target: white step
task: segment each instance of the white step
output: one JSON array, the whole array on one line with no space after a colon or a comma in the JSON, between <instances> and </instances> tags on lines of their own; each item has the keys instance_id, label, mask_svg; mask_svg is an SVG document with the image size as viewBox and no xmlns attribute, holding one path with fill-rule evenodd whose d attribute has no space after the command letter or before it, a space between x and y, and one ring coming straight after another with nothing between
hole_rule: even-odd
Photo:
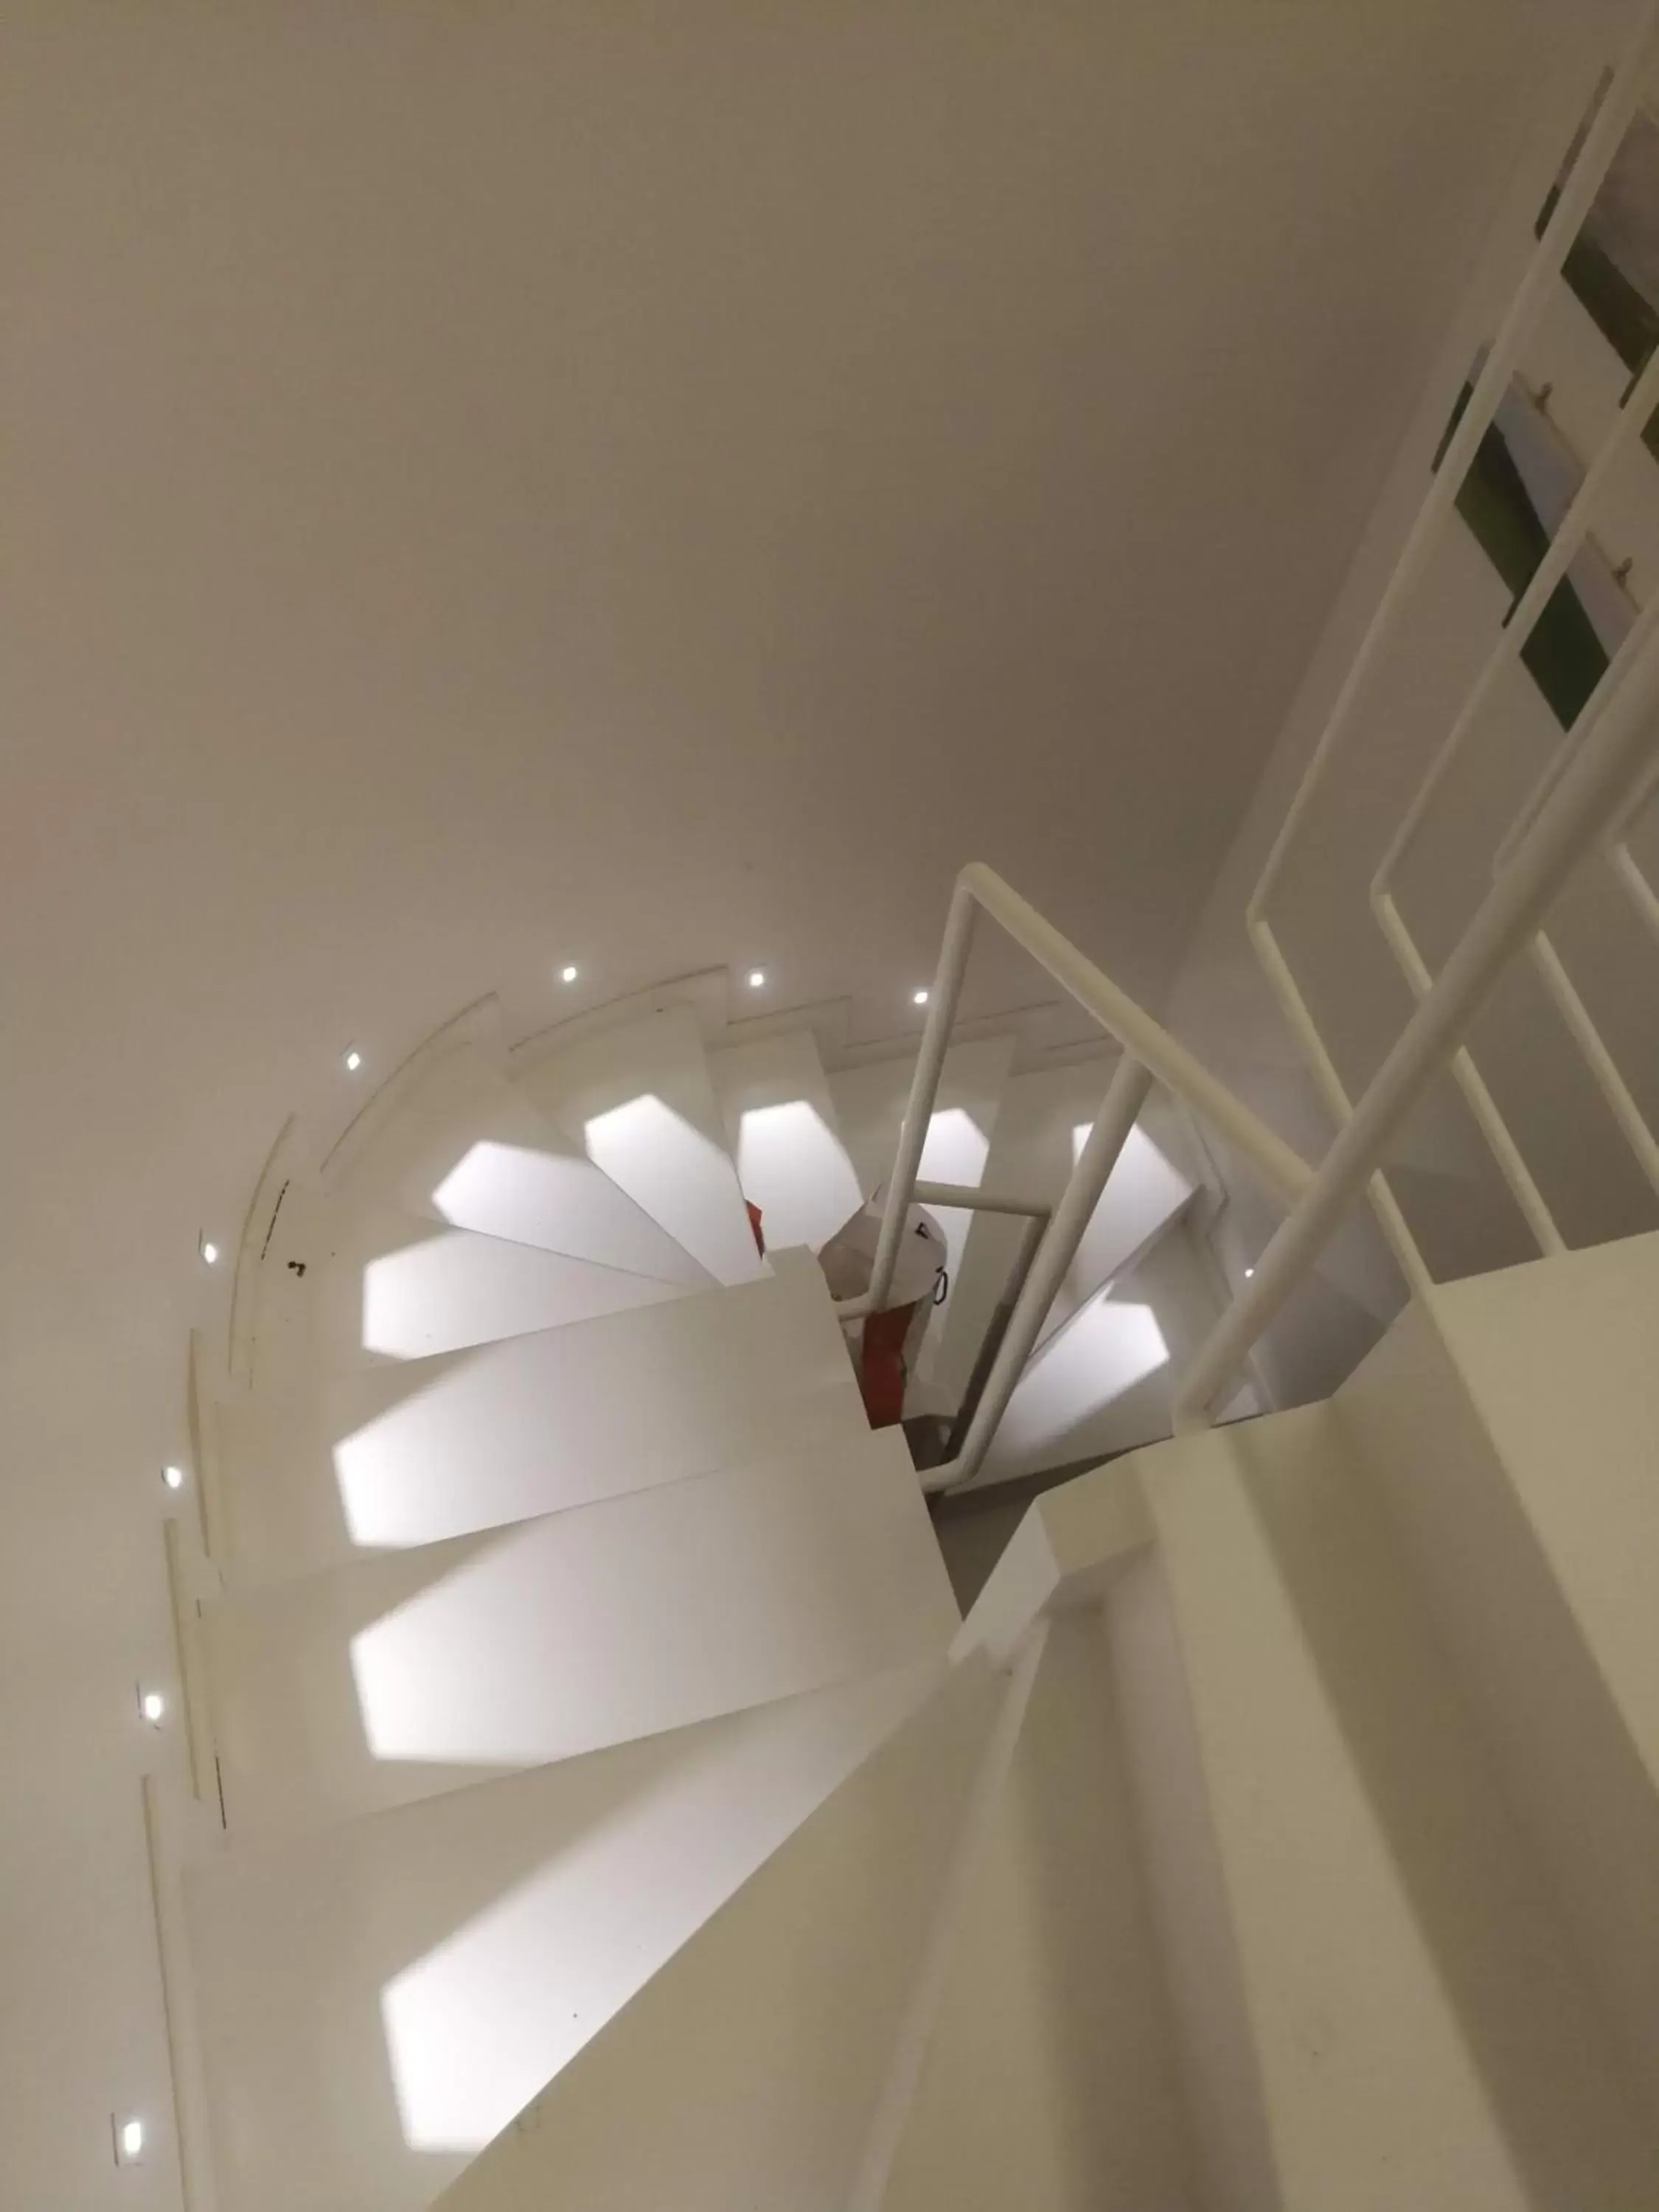
<instances>
[{"instance_id":1,"label":"white step","mask_svg":"<svg viewBox=\"0 0 1659 2212\"><path fill-rule=\"evenodd\" d=\"M1645 2094L1653 2131L1659 2136L1659 1914L1654 1908L1659 1850L1659 1627L1651 1585L1659 1548L1659 1236L1647 1235L1437 1288L1400 1322L1339 1393L1338 1403L1497 1747L1507 1785L1540 1847Z\"/></svg>"},{"instance_id":2,"label":"white step","mask_svg":"<svg viewBox=\"0 0 1659 2212\"><path fill-rule=\"evenodd\" d=\"M319 1365L329 1371L382 1360L412 1361L659 1304L687 1295L689 1286L547 1249L386 1211L351 1218L335 1226L317 1274L315 1324Z\"/></svg>"},{"instance_id":3,"label":"white step","mask_svg":"<svg viewBox=\"0 0 1659 2212\"><path fill-rule=\"evenodd\" d=\"M191 1944L209 2074L220 2212L319 2212L373 2204L377 2212L416 2212L561 2070L939 1682L939 1667L925 1664L757 1707L335 1828L276 1852L234 1850L198 1871L190 1886Z\"/></svg>"},{"instance_id":4,"label":"white step","mask_svg":"<svg viewBox=\"0 0 1659 2212\"><path fill-rule=\"evenodd\" d=\"M784 1254L772 1276L732 1291L699 1294L436 1358L327 1377L313 1390L255 1394L220 1408L225 1486L236 1578L254 1583L310 1571L372 1547L413 1547L711 1470L753 1451L836 1434L854 1442L868 1431L821 1270L807 1255Z\"/></svg>"},{"instance_id":5,"label":"white step","mask_svg":"<svg viewBox=\"0 0 1659 2212\"><path fill-rule=\"evenodd\" d=\"M844 2212L860 2151L974 1772L1006 1690L1006 1679L978 1662L955 1671L943 1690L855 1772L439 2199L446 2212L520 2212L556 2204L592 2212Z\"/></svg>"},{"instance_id":6,"label":"white step","mask_svg":"<svg viewBox=\"0 0 1659 2212\"><path fill-rule=\"evenodd\" d=\"M1139 1481L1156 1543L1113 1583L1108 1601L1115 1671L1201 2154L1216 2201L1291 2212L1534 2212L1538 2207L1659 2204L1659 2147L1629 2087L1620 2054L1541 1868L1499 1782L1489 1750L1336 1411L1327 1405L1157 1446L1084 1482Z\"/></svg>"},{"instance_id":7,"label":"white step","mask_svg":"<svg viewBox=\"0 0 1659 2212\"><path fill-rule=\"evenodd\" d=\"M253 1381L260 1391L292 1388L323 1374L416 1359L684 1297L691 1286L459 1228L389 1208L343 1206L318 1190L295 1185L288 1191L256 1282L259 1322L253 1347Z\"/></svg>"},{"instance_id":8,"label":"white step","mask_svg":"<svg viewBox=\"0 0 1659 2212\"><path fill-rule=\"evenodd\" d=\"M866 2201L882 2212L1187 2212L1198 2205L1168 2001L1133 1819L1103 1624L1097 1612L1076 1610L1051 1624L1016 1747L965 1883L921 2056L894 2147Z\"/></svg>"},{"instance_id":9,"label":"white step","mask_svg":"<svg viewBox=\"0 0 1659 2212\"><path fill-rule=\"evenodd\" d=\"M328 1183L335 1204L357 1210L392 1207L633 1273L700 1286L714 1279L657 1223L588 1159L579 1141L556 1129L478 1047L464 1043L420 1071L385 1120L351 1155L348 1170Z\"/></svg>"},{"instance_id":10,"label":"white step","mask_svg":"<svg viewBox=\"0 0 1659 2212\"><path fill-rule=\"evenodd\" d=\"M581 1135L588 1158L720 1282L746 1282L764 1273L725 1141L696 1017L688 1007L674 1007L601 1032L557 1051L513 1064L513 1076L525 1094L562 1129Z\"/></svg>"},{"instance_id":11,"label":"white step","mask_svg":"<svg viewBox=\"0 0 1659 2212\"><path fill-rule=\"evenodd\" d=\"M729 1046L709 1054L709 1070L744 1196L761 1209L768 1251L804 1244L816 1251L858 1211L864 1200L857 1176L838 1135L835 1112L812 1031L809 1028Z\"/></svg>"},{"instance_id":12,"label":"white step","mask_svg":"<svg viewBox=\"0 0 1659 2212\"><path fill-rule=\"evenodd\" d=\"M767 1456L696 1478L239 1595L209 1608L205 1636L226 1798L234 1830L266 1836L408 1801L474 1778L560 1759L942 1653L959 1620L903 1438L891 1432Z\"/></svg>"},{"instance_id":13,"label":"white step","mask_svg":"<svg viewBox=\"0 0 1659 2212\"><path fill-rule=\"evenodd\" d=\"M980 1476L978 1486L1089 1462L1169 1436L1177 1380L1220 1316L1217 1297L1182 1221L1175 1218L1138 1261L1085 1300L1040 1347L1016 1388ZM1217 1418L1229 1420L1261 1410L1253 1389L1246 1382L1226 1396Z\"/></svg>"}]
</instances>

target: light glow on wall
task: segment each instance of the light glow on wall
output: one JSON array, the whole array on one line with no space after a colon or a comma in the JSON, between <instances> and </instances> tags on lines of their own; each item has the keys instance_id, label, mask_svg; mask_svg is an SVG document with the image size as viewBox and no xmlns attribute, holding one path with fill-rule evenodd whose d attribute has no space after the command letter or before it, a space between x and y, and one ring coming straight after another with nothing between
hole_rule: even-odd
<instances>
[{"instance_id":1,"label":"light glow on wall","mask_svg":"<svg viewBox=\"0 0 1659 2212\"><path fill-rule=\"evenodd\" d=\"M805 1098L746 1109L740 1115L736 1148L738 1178L744 1194L762 1208L768 1249L804 1245L817 1249L839 1230L860 1207L863 1196L841 1144L816 1107Z\"/></svg>"},{"instance_id":2,"label":"light glow on wall","mask_svg":"<svg viewBox=\"0 0 1659 2212\"><path fill-rule=\"evenodd\" d=\"M1169 1363L1169 1347L1152 1309L1146 1304L1114 1301L1104 1289L1087 1300L1049 1342L1022 1378L1005 1414L993 1455L996 1464L1013 1464L1036 1454L1054 1453L1059 1464L1065 1439Z\"/></svg>"},{"instance_id":3,"label":"light glow on wall","mask_svg":"<svg viewBox=\"0 0 1659 2212\"><path fill-rule=\"evenodd\" d=\"M710 1853L734 1778L710 1748L669 1740L639 1747L656 1767L636 1794L565 1836L545 1865L470 1919L386 1985L380 2001L390 2069L404 2139L412 2149L475 2153L504 2128L643 1984L722 1899L719 1853Z\"/></svg>"},{"instance_id":4,"label":"light glow on wall","mask_svg":"<svg viewBox=\"0 0 1659 2212\"><path fill-rule=\"evenodd\" d=\"M570 1623L548 1624L544 1609L554 1595L546 1580L546 1554L533 1522L497 1533L435 1583L404 1601L351 1638L350 1664L365 1738L375 1759L511 1766L540 1763L588 1745L580 1733L595 1688L579 1676L568 1681L562 1702L555 1680L537 1667L538 1625L552 1631L547 1656L552 1657ZM594 1589L592 1601L601 1609L616 1600L616 1592ZM580 1612L581 1594L567 1594Z\"/></svg>"},{"instance_id":5,"label":"light glow on wall","mask_svg":"<svg viewBox=\"0 0 1659 2212\"><path fill-rule=\"evenodd\" d=\"M656 1095L647 1091L589 1117L583 1124L589 1158L720 1281L748 1281L767 1272L758 1256L738 1194L732 1163L724 1149Z\"/></svg>"},{"instance_id":6,"label":"light glow on wall","mask_svg":"<svg viewBox=\"0 0 1659 2212\"><path fill-rule=\"evenodd\" d=\"M474 1143L429 1193L430 1202L446 1220L472 1231L538 1244L544 1249L664 1280L707 1282L708 1276L675 1241L586 1157L483 1139Z\"/></svg>"}]
</instances>

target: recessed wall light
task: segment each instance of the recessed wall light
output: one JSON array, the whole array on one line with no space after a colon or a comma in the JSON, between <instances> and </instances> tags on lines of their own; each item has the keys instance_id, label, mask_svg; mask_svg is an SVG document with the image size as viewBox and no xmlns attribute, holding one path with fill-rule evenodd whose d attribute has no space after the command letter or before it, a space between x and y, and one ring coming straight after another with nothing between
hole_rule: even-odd
<instances>
[{"instance_id":1,"label":"recessed wall light","mask_svg":"<svg viewBox=\"0 0 1659 2212\"><path fill-rule=\"evenodd\" d=\"M220 1256L219 1249L216 1243L204 1236L199 1243L200 1255L204 1263L210 1266L216 1265Z\"/></svg>"},{"instance_id":2,"label":"recessed wall light","mask_svg":"<svg viewBox=\"0 0 1659 2212\"><path fill-rule=\"evenodd\" d=\"M159 1727L165 1718L167 1711L167 1699L161 1691L154 1689L144 1689L141 1687L139 1694L139 1707L143 1718L151 1725Z\"/></svg>"},{"instance_id":3,"label":"recessed wall light","mask_svg":"<svg viewBox=\"0 0 1659 2212\"><path fill-rule=\"evenodd\" d=\"M117 2163L125 2166L135 2165L142 2160L146 2140L146 2131L143 2120L137 2117L119 2118L112 2114L112 2120Z\"/></svg>"},{"instance_id":4,"label":"recessed wall light","mask_svg":"<svg viewBox=\"0 0 1659 2212\"><path fill-rule=\"evenodd\" d=\"M568 985L578 981L579 969L572 963L562 967L560 972L560 981Z\"/></svg>"},{"instance_id":5,"label":"recessed wall light","mask_svg":"<svg viewBox=\"0 0 1659 2212\"><path fill-rule=\"evenodd\" d=\"M161 1476L164 1485L169 1491L179 1491L184 1486L185 1479L184 1469L179 1465L169 1463L162 1468Z\"/></svg>"},{"instance_id":6,"label":"recessed wall light","mask_svg":"<svg viewBox=\"0 0 1659 2212\"><path fill-rule=\"evenodd\" d=\"M1253 1278L1255 1271L1254 1266L1248 1266L1243 1269L1244 1279L1249 1279Z\"/></svg>"},{"instance_id":7,"label":"recessed wall light","mask_svg":"<svg viewBox=\"0 0 1659 2212\"><path fill-rule=\"evenodd\" d=\"M921 988L915 990L912 994L912 1004L920 1006L927 1005L930 995L928 988Z\"/></svg>"},{"instance_id":8,"label":"recessed wall light","mask_svg":"<svg viewBox=\"0 0 1659 2212\"><path fill-rule=\"evenodd\" d=\"M343 1063L347 1072L354 1073L361 1069L362 1063L362 1057L361 1052L354 1047L348 1049L343 1056Z\"/></svg>"},{"instance_id":9,"label":"recessed wall light","mask_svg":"<svg viewBox=\"0 0 1659 2212\"><path fill-rule=\"evenodd\" d=\"M760 969L754 969L748 972L747 981L750 988L758 989L764 986L766 980L765 971Z\"/></svg>"}]
</instances>

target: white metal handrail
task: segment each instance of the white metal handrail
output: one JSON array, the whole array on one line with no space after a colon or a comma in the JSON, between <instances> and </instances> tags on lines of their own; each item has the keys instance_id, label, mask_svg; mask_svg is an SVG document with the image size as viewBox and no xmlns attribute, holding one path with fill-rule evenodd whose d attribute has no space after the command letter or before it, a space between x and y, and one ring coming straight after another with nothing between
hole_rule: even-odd
<instances>
[{"instance_id":1,"label":"white metal handrail","mask_svg":"<svg viewBox=\"0 0 1659 2212\"><path fill-rule=\"evenodd\" d=\"M1467 471L1511 382L1522 352L1559 277L1562 265L1629 125L1650 59L1659 0L1648 0L1607 82L1607 89L1510 304L1345 678L1247 906L1247 933L1269 986L1339 1127L1355 1110L1268 917L1268 905L1314 798L1351 731L1359 700L1449 520ZM1430 802L1503 668L1518 653L1531 623L1577 550L1593 504L1620 455L1639 433L1643 418L1632 403L1649 398L1651 380L1644 371L1599 454L1534 578L1499 637L1383 858L1372 886L1372 906L1388 943L1413 991L1424 991L1429 977L1392 897L1391 879ZM1451 1061L1455 1078L1542 1249L1559 1249L1561 1241L1549 1211L1466 1047ZM1423 1256L1379 1169L1370 1183L1380 1225L1412 1288L1420 1290L1431 1280ZM1620 871L1639 907L1641 893L1627 878L1641 872L1632 864ZM1647 920L1659 929L1659 900Z\"/></svg>"},{"instance_id":2,"label":"white metal handrail","mask_svg":"<svg viewBox=\"0 0 1659 2212\"><path fill-rule=\"evenodd\" d=\"M1210 1406L1304 1276L1344 1210L1373 1171L1383 1149L1426 1086L1449 1061L1509 962L1535 933L1563 883L1621 810L1659 752L1659 635L1655 635L1521 843L1331 1147L1310 1188L1265 1249L1250 1281L1200 1351L1176 1395L1176 1426L1202 1425Z\"/></svg>"},{"instance_id":3,"label":"white metal handrail","mask_svg":"<svg viewBox=\"0 0 1659 2212\"><path fill-rule=\"evenodd\" d=\"M1364 1190L1412 1289L1431 1283L1425 1260L1381 1170L1384 1148L1426 1086L1449 1066L1543 1252L1565 1249L1550 1208L1467 1047L1468 1029L1510 962L1524 948L1650 1182L1659 1191L1659 1146L1542 924L1564 879L1595 844L1646 928L1659 938L1659 896L1629 850L1625 832L1659 769L1659 596L1644 608L1499 851L1492 886L1437 979L1431 975L1395 900L1394 880L1466 739L1586 538L1596 503L1659 401L1659 356L1634 380L1567 512L1419 783L1370 883L1370 907L1417 1001L1413 1015L1361 1098L1351 1100L1273 930L1267 908L1316 792L1353 724L1358 702L1449 518L1467 473L1632 118L1659 18L1659 0L1647 1L1492 342L1253 891L1245 920L1255 951L1337 1124L1338 1135L1316 1174L1000 879L978 863L963 871L954 895L890 1191L866 1310L887 1297L980 907L990 913L1125 1048L1087 1143L1042 1240L957 1456L927 1486L951 1487L975 1474L1150 1083L1156 1078L1227 1139L1291 1209L1176 1391L1177 1426L1197 1425L1310 1269L1348 1203Z\"/></svg>"},{"instance_id":4,"label":"white metal handrail","mask_svg":"<svg viewBox=\"0 0 1659 2212\"><path fill-rule=\"evenodd\" d=\"M918 1183L918 1171L979 911L987 913L1124 1048L1073 1173L1036 1245L988 1372L955 1457L923 1480L930 1492L959 1487L978 1472L1058 1290L1155 1078L1224 1137L1279 1198L1293 1204L1313 1185L1314 1170L1182 1046L988 866L973 862L957 878L885 1204L869 1291L837 1306L844 1319L883 1308L890 1291L906 1213L918 1193L941 1188ZM985 1195L953 1191L948 1203L987 1202ZM1024 1201L1009 1201L1000 1210L1036 1211Z\"/></svg>"},{"instance_id":5,"label":"white metal handrail","mask_svg":"<svg viewBox=\"0 0 1659 2212\"><path fill-rule=\"evenodd\" d=\"M930 1492L959 1487L978 1473L1059 1287L1156 1077L1228 1139L1291 1208L1244 1288L1224 1313L1177 1388L1173 1411L1176 1430L1205 1425L1210 1407L1311 1270L1343 1214L1374 1177L1385 1147L1428 1085L1449 1062L1510 961L1532 939L1567 877L1623 812L1659 756L1659 632L1655 633L1522 842L1316 1171L985 864L971 863L958 878L886 1202L870 1292L840 1310L879 1309L885 1301L964 975L976 908L993 915L1125 1048L1085 1146L1037 1248L957 1456L924 1478Z\"/></svg>"}]
</instances>

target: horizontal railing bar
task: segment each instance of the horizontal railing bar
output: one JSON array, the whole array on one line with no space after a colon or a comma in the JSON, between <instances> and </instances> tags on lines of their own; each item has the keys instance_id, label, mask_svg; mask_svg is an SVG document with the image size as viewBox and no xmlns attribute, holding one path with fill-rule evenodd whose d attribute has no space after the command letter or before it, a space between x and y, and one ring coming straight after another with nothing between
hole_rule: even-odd
<instances>
[{"instance_id":1,"label":"horizontal railing bar","mask_svg":"<svg viewBox=\"0 0 1659 2212\"><path fill-rule=\"evenodd\" d=\"M1614 848L1609 857L1616 875L1625 888L1638 915L1655 939L1659 943L1659 896L1626 846L1621 843Z\"/></svg>"},{"instance_id":2,"label":"horizontal railing bar","mask_svg":"<svg viewBox=\"0 0 1659 2212\"><path fill-rule=\"evenodd\" d=\"M1659 623L1659 594L1643 606L1575 720L1564 734L1496 848L1493 862L1494 874L1507 866L1518 842L1536 818L1575 752L1581 747Z\"/></svg>"},{"instance_id":3,"label":"horizontal railing bar","mask_svg":"<svg viewBox=\"0 0 1659 2212\"><path fill-rule=\"evenodd\" d=\"M919 1180L914 1186L912 1196L915 1203L1011 1215L1045 1217L1052 1211L1051 1200L972 1186Z\"/></svg>"},{"instance_id":4,"label":"horizontal railing bar","mask_svg":"<svg viewBox=\"0 0 1659 2212\"><path fill-rule=\"evenodd\" d=\"M1547 933L1540 931L1533 941L1532 956L1544 985L1579 1050L1650 1187L1659 1194L1659 1144Z\"/></svg>"},{"instance_id":5,"label":"horizontal railing bar","mask_svg":"<svg viewBox=\"0 0 1659 2212\"><path fill-rule=\"evenodd\" d=\"M1656 352L1628 394L1611 430L1601 446L1521 598L1510 611L1458 714L1419 785L1372 878L1371 893L1374 902L1383 895L1420 829L1435 797L1500 678L1518 660L1536 620L1585 540L1593 509L1616 466L1632 449L1659 402L1659 352ZM1503 860L1525 824L1521 823L1499 850Z\"/></svg>"},{"instance_id":6,"label":"horizontal railing bar","mask_svg":"<svg viewBox=\"0 0 1659 2212\"><path fill-rule=\"evenodd\" d=\"M932 1470L923 1486L933 1492L963 1486L978 1474L1036 1343L1044 1321L1150 1090L1152 1078L1146 1066L1126 1052L1115 1072L1072 1175L1036 1248L958 1455L945 1468Z\"/></svg>"},{"instance_id":7,"label":"horizontal railing bar","mask_svg":"<svg viewBox=\"0 0 1659 2212\"><path fill-rule=\"evenodd\" d=\"M1292 1203L1309 1186L1313 1172L1308 1164L1048 921L984 864L973 862L963 870L957 883L1155 1078L1187 1103L1246 1156L1273 1194Z\"/></svg>"},{"instance_id":8,"label":"horizontal railing bar","mask_svg":"<svg viewBox=\"0 0 1659 2212\"><path fill-rule=\"evenodd\" d=\"M939 964L930 993L915 1067L900 1134L873 1265L866 1311L883 1310L890 1291L904 1220L917 1176L955 1014L959 1002L977 915L976 902L960 878L951 899Z\"/></svg>"},{"instance_id":9,"label":"horizontal railing bar","mask_svg":"<svg viewBox=\"0 0 1659 2212\"><path fill-rule=\"evenodd\" d=\"M1650 644L1568 769L1537 821L1494 884L1318 1169L1311 1188L1268 1243L1249 1281L1201 1347L1176 1395L1176 1427L1200 1426L1211 1404L1300 1282L1396 1128L1450 1057L1500 971L1536 932L1567 876L1622 805L1659 744L1659 648Z\"/></svg>"},{"instance_id":10,"label":"horizontal railing bar","mask_svg":"<svg viewBox=\"0 0 1659 2212\"><path fill-rule=\"evenodd\" d=\"M1460 1046L1450 1058L1452 1075L1509 1188L1543 1255L1559 1255L1568 1249L1547 1201L1468 1047ZM1432 978L1392 895L1385 891L1376 902L1376 915L1414 997L1421 1003L1432 987Z\"/></svg>"},{"instance_id":11,"label":"horizontal railing bar","mask_svg":"<svg viewBox=\"0 0 1659 2212\"><path fill-rule=\"evenodd\" d=\"M1261 918L1291 846L1334 751L1345 737L1361 691L1446 522L1474 453L1507 390L1522 346L1558 278L1560 268L1627 128L1638 97L1656 15L1656 0L1648 0L1608 82L1607 91L1487 353L1487 358L1407 535L1267 857L1246 912L1252 926Z\"/></svg>"},{"instance_id":12,"label":"horizontal railing bar","mask_svg":"<svg viewBox=\"0 0 1659 2212\"><path fill-rule=\"evenodd\" d=\"M1258 957L1292 1033L1300 1045L1328 1111L1339 1128L1352 1116L1352 1104L1270 926L1264 918L1255 931ZM1417 1242L1381 1169L1370 1176L1367 1191L1378 1224L1411 1291L1419 1295L1431 1285L1432 1278Z\"/></svg>"}]
</instances>

